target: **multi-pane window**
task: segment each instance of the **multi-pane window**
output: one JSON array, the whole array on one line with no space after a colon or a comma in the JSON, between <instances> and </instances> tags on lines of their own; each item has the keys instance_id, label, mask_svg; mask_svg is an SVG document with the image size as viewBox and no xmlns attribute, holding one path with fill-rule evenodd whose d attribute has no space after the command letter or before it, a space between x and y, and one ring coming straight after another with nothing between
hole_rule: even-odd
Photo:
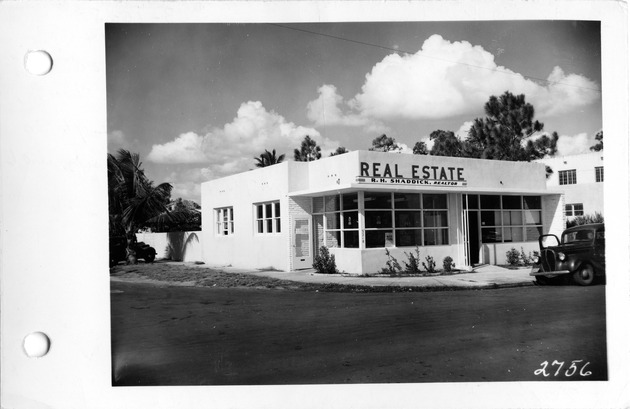
<instances>
[{"instance_id":1,"label":"multi-pane window","mask_svg":"<svg viewBox=\"0 0 630 409\"><path fill-rule=\"evenodd\" d=\"M446 194L397 193L388 192L364 192L363 199L365 248L375 248L393 246L403 247L411 246L448 245L448 207ZM318 246L353 248L359 248L359 195L355 193L313 198L313 210Z\"/></svg>"},{"instance_id":2,"label":"multi-pane window","mask_svg":"<svg viewBox=\"0 0 630 409\"><path fill-rule=\"evenodd\" d=\"M603 182L604 180L604 170L603 166L599 166L601 167L595 167L595 172L596 182Z\"/></svg>"},{"instance_id":3,"label":"multi-pane window","mask_svg":"<svg viewBox=\"0 0 630 409\"><path fill-rule=\"evenodd\" d=\"M414 246L444 245L448 244L448 207L446 194L436 194L365 192L364 202L365 212L365 232L366 248L384 247L390 245L394 245L399 247Z\"/></svg>"},{"instance_id":4,"label":"multi-pane window","mask_svg":"<svg viewBox=\"0 0 630 409\"><path fill-rule=\"evenodd\" d=\"M579 216L583 216L584 214L583 204L581 203L575 203L571 204L566 204L565 207L565 213L567 217Z\"/></svg>"},{"instance_id":5,"label":"multi-pane window","mask_svg":"<svg viewBox=\"0 0 630 409\"><path fill-rule=\"evenodd\" d=\"M234 234L234 224L233 207L226 207L222 208L215 209L216 219L216 231L217 235L229 235Z\"/></svg>"},{"instance_id":6,"label":"multi-pane window","mask_svg":"<svg viewBox=\"0 0 630 409\"><path fill-rule=\"evenodd\" d=\"M479 208L481 225L482 243L488 243L535 241L542 233L542 204L540 196L480 195L478 199L475 195L468 195L468 208L471 210Z\"/></svg>"},{"instance_id":7,"label":"multi-pane window","mask_svg":"<svg viewBox=\"0 0 630 409\"><path fill-rule=\"evenodd\" d=\"M358 193L349 193L347 194L319 197L313 198L313 213L317 215L314 219L318 233L325 234L323 242L327 247L359 248L358 209Z\"/></svg>"},{"instance_id":8,"label":"multi-pane window","mask_svg":"<svg viewBox=\"0 0 630 409\"><path fill-rule=\"evenodd\" d=\"M255 205L256 219L256 232L259 234L268 234L281 232L280 205L279 201L272 202L260 203Z\"/></svg>"},{"instance_id":9,"label":"multi-pane window","mask_svg":"<svg viewBox=\"0 0 630 409\"><path fill-rule=\"evenodd\" d=\"M559 171L559 184L562 185L577 184L576 171L574 168L573 170L569 170Z\"/></svg>"}]
</instances>

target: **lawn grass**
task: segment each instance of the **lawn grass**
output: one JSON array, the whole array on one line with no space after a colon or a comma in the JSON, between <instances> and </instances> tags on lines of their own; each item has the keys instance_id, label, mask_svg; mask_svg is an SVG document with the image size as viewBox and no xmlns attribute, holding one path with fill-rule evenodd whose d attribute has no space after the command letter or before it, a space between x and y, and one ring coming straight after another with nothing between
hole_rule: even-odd
<instances>
[{"instance_id":1,"label":"lawn grass","mask_svg":"<svg viewBox=\"0 0 630 409\"><path fill-rule=\"evenodd\" d=\"M300 291L347 292L361 293L372 292L424 292L458 290L456 287L427 287L405 286L386 286L352 285L332 283L307 283L273 278L262 275L230 272L215 268L160 262L154 263L139 263L135 265L118 265L110 268L110 276L119 278L128 281L133 281L137 277L162 283L179 285L184 284L200 287L240 288L277 289Z\"/></svg>"}]
</instances>

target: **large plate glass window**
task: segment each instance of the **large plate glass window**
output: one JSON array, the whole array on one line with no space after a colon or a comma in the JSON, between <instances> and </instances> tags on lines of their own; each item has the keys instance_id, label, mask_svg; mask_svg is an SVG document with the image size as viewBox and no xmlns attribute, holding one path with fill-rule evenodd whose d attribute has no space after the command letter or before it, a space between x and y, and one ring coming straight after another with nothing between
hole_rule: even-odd
<instances>
[{"instance_id":1,"label":"large plate glass window","mask_svg":"<svg viewBox=\"0 0 630 409\"><path fill-rule=\"evenodd\" d=\"M500 195L480 195L479 201L481 209L480 215L482 238L482 243L520 242L527 241L536 241L542 233L542 202L540 196Z\"/></svg>"},{"instance_id":2,"label":"large plate glass window","mask_svg":"<svg viewBox=\"0 0 630 409\"><path fill-rule=\"evenodd\" d=\"M358 193L347 193L347 194L318 197L313 198L313 207L314 219L317 223L321 223L321 227L316 223L318 238L318 245L324 245L332 248L336 247L355 248L359 248L359 236Z\"/></svg>"},{"instance_id":3,"label":"large plate glass window","mask_svg":"<svg viewBox=\"0 0 630 409\"><path fill-rule=\"evenodd\" d=\"M270 202L260 203L255 205L256 223L256 232L259 234L266 234L281 233L281 214L279 201Z\"/></svg>"}]
</instances>

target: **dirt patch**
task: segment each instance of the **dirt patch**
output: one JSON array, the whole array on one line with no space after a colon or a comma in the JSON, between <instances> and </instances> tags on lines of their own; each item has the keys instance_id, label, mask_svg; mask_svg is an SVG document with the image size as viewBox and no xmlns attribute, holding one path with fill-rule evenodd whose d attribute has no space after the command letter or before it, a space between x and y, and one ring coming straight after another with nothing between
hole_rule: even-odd
<instances>
[{"instance_id":1,"label":"dirt patch","mask_svg":"<svg viewBox=\"0 0 630 409\"><path fill-rule=\"evenodd\" d=\"M152 283L158 285L192 286L199 287L276 289L300 291L345 292L363 293L374 292L424 292L457 290L461 288L453 287L426 287L404 286L385 286L353 285L330 283L308 283L278 279L252 273L242 273L228 272L220 269L200 266L160 262L153 263L141 263L134 265L120 265L110 268L110 277L118 281Z\"/></svg>"}]
</instances>

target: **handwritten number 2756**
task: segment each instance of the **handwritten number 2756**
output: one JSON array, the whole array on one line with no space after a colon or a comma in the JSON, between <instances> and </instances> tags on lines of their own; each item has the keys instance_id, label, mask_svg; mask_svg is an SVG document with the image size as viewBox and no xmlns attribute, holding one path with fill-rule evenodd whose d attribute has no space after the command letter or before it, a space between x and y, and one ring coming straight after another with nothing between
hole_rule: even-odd
<instances>
[{"instance_id":1,"label":"handwritten number 2756","mask_svg":"<svg viewBox=\"0 0 630 409\"><path fill-rule=\"evenodd\" d=\"M561 376L561 372L565 362L561 361L554 360L550 365L548 361L541 362L541 368L534 371L534 375L543 375L545 378L551 375L554 377ZM589 376L593 373L591 371L587 371L586 368L590 363L589 361L582 365L578 372L578 364L584 361L582 360L573 360L565 371L563 376L570 377L577 373L583 377ZM556 366L558 366L554 373L553 371ZM549 368L549 372L547 371Z\"/></svg>"}]
</instances>

